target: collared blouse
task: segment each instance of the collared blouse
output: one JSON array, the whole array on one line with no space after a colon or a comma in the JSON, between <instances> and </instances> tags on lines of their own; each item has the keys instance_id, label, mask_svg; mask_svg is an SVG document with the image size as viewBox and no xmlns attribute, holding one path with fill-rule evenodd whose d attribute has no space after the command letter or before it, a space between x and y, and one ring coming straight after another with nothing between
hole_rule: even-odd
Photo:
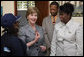
<instances>
[{"instance_id":1,"label":"collared blouse","mask_svg":"<svg viewBox=\"0 0 84 57\"><path fill-rule=\"evenodd\" d=\"M54 56L83 56L83 26L76 22L72 19L66 24L65 24L61 22L59 22L59 23L55 25L55 28L52 41L51 44L51 54L49 55Z\"/></svg>"}]
</instances>

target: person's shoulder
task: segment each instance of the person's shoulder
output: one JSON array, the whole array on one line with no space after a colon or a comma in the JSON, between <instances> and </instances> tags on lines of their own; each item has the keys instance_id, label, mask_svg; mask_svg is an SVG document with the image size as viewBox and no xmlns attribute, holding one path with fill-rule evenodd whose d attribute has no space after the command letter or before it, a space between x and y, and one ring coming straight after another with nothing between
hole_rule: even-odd
<instances>
[{"instance_id":1,"label":"person's shoulder","mask_svg":"<svg viewBox=\"0 0 84 57\"><path fill-rule=\"evenodd\" d=\"M40 29L42 29L42 26L38 25L35 25Z\"/></svg>"},{"instance_id":2,"label":"person's shoulder","mask_svg":"<svg viewBox=\"0 0 84 57\"><path fill-rule=\"evenodd\" d=\"M56 23L55 26L61 26L62 24L61 20L60 22Z\"/></svg>"},{"instance_id":3,"label":"person's shoulder","mask_svg":"<svg viewBox=\"0 0 84 57\"><path fill-rule=\"evenodd\" d=\"M47 20L52 16L48 15L50 16L45 17L43 20Z\"/></svg>"},{"instance_id":4,"label":"person's shoulder","mask_svg":"<svg viewBox=\"0 0 84 57\"><path fill-rule=\"evenodd\" d=\"M19 30L24 30L29 27L28 26L27 24L19 28Z\"/></svg>"},{"instance_id":5,"label":"person's shoulder","mask_svg":"<svg viewBox=\"0 0 84 57\"><path fill-rule=\"evenodd\" d=\"M38 25L36 25L38 30L43 31L43 30L42 26Z\"/></svg>"},{"instance_id":6,"label":"person's shoulder","mask_svg":"<svg viewBox=\"0 0 84 57\"><path fill-rule=\"evenodd\" d=\"M19 38L13 35L3 35L1 38L3 42L6 41L8 43L6 44L11 44L15 42L17 42L18 39Z\"/></svg>"},{"instance_id":7,"label":"person's shoulder","mask_svg":"<svg viewBox=\"0 0 84 57\"><path fill-rule=\"evenodd\" d=\"M13 45L17 45L16 43L18 43L19 44L20 43L20 40L19 37L16 36L11 36L10 39L8 39L8 41L10 43L11 46L13 44ZM17 42L15 43L15 42Z\"/></svg>"},{"instance_id":8,"label":"person's shoulder","mask_svg":"<svg viewBox=\"0 0 84 57\"><path fill-rule=\"evenodd\" d=\"M14 41L19 39L18 38L18 37L13 35L8 37L11 38L9 39Z\"/></svg>"},{"instance_id":9,"label":"person's shoulder","mask_svg":"<svg viewBox=\"0 0 84 57\"><path fill-rule=\"evenodd\" d=\"M44 32L42 26L37 25L37 29L39 32L39 33L43 34Z\"/></svg>"},{"instance_id":10,"label":"person's shoulder","mask_svg":"<svg viewBox=\"0 0 84 57\"><path fill-rule=\"evenodd\" d=\"M75 28L77 26L78 27L83 25L79 22L74 20L72 20L73 24L74 26L75 24Z\"/></svg>"},{"instance_id":11,"label":"person's shoulder","mask_svg":"<svg viewBox=\"0 0 84 57\"><path fill-rule=\"evenodd\" d=\"M46 22L50 21L50 16L51 18L50 14L49 16L43 18L43 24L48 23Z\"/></svg>"},{"instance_id":12,"label":"person's shoulder","mask_svg":"<svg viewBox=\"0 0 84 57\"><path fill-rule=\"evenodd\" d=\"M55 24L55 29L59 29L62 25L63 27L63 23L61 21Z\"/></svg>"},{"instance_id":13,"label":"person's shoulder","mask_svg":"<svg viewBox=\"0 0 84 57\"><path fill-rule=\"evenodd\" d=\"M25 25L20 28L24 28L28 27L28 24Z\"/></svg>"}]
</instances>

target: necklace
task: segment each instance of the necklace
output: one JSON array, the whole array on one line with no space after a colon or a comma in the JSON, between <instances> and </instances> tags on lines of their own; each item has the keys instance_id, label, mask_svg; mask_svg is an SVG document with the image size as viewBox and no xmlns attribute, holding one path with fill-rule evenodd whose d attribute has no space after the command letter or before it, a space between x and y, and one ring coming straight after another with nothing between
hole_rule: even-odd
<instances>
[{"instance_id":1,"label":"necklace","mask_svg":"<svg viewBox=\"0 0 84 57\"><path fill-rule=\"evenodd\" d=\"M55 24L57 17L57 16L54 17L52 16L51 15L52 23Z\"/></svg>"}]
</instances>

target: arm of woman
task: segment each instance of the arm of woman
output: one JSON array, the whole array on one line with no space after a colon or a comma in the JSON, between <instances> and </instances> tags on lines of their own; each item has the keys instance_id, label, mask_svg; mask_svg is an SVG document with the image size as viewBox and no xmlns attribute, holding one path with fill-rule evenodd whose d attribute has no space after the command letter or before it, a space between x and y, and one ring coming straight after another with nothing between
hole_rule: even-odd
<instances>
[{"instance_id":1,"label":"arm of woman","mask_svg":"<svg viewBox=\"0 0 84 57\"><path fill-rule=\"evenodd\" d=\"M30 42L27 43L28 48L29 47L36 43L40 37L40 34L37 32L36 31L36 35L34 40Z\"/></svg>"},{"instance_id":2,"label":"arm of woman","mask_svg":"<svg viewBox=\"0 0 84 57\"><path fill-rule=\"evenodd\" d=\"M56 56L56 30L54 30L53 37L51 43L51 50L50 53L51 51L50 56Z\"/></svg>"},{"instance_id":3,"label":"arm of woman","mask_svg":"<svg viewBox=\"0 0 84 57\"><path fill-rule=\"evenodd\" d=\"M77 56L83 56L83 26L79 26L76 32L76 37L77 49Z\"/></svg>"},{"instance_id":4,"label":"arm of woman","mask_svg":"<svg viewBox=\"0 0 84 57\"><path fill-rule=\"evenodd\" d=\"M40 34L44 37L41 39L41 43L40 47L42 52L45 52L47 48L46 45L45 37L44 36L44 32L42 28L40 29L42 30L40 30L42 34Z\"/></svg>"},{"instance_id":5,"label":"arm of woman","mask_svg":"<svg viewBox=\"0 0 84 57\"><path fill-rule=\"evenodd\" d=\"M46 47L45 38L43 37L42 41L43 39L42 44L40 47L42 52L45 52L47 48Z\"/></svg>"},{"instance_id":6,"label":"arm of woman","mask_svg":"<svg viewBox=\"0 0 84 57\"><path fill-rule=\"evenodd\" d=\"M33 45L36 41L37 40L33 40L33 41L27 43L26 45L29 47Z\"/></svg>"}]
</instances>

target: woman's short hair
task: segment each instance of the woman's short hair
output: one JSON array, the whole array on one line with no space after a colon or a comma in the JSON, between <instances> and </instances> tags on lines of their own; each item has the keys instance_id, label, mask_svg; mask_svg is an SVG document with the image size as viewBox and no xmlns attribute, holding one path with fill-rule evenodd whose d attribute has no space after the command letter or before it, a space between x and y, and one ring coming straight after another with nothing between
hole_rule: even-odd
<instances>
[{"instance_id":1,"label":"woman's short hair","mask_svg":"<svg viewBox=\"0 0 84 57\"><path fill-rule=\"evenodd\" d=\"M60 11L68 14L71 14L71 17L74 10L74 6L70 3L65 3L64 5L60 6Z\"/></svg>"},{"instance_id":2,"label":"woman's short hair","mask_svg":"<svg viewBox=\"0 0 84 57\"><path fill-rule=\"evenodd\" d=\"M39 9L38 11L37 7L28 7L26 14L26 19L28 15L33 13L37 13L37 17L39 17Z\"/></svg>"}]
</instances>

